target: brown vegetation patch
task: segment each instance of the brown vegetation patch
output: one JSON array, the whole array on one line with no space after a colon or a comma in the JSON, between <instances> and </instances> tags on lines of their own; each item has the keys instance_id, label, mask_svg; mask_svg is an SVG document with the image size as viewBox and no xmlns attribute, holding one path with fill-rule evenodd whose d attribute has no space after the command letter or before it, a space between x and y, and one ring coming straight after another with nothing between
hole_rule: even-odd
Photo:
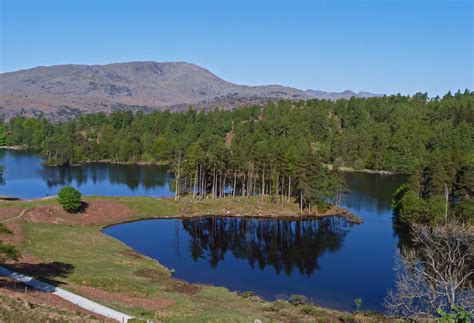
<instances>
[{"instance_id":1,"label":"brown vegetation patch","mask_svg":"<svg viewBox=\"0 0 474 323\"><path fill-rule=\"evenodd\" d=\"M25 285L13 281L4 277L0 277L0 296L2 296L13 299L20 302L24 307L24 310L31 310L39 306L43 306L49 308L53 308L78 314L77 319L84 316L88 319L86 321L114 322L114 321L88 311L53 294L39 291L29 288L25 291ZM68 320L73 317L68 316Z\"/></svg>"},{"instance_id":2,"label":"brown vegetation patch","mask_svg":"<svg viewBox=\"0 0 474 323\"><path fill-rule=\"evenodd\" d=\"M231 131L227 133L226 134L225 139L225 143L226 147L230 147L232 143L233 139L235 135L235 133L233 129L232 131Z\"/></svg>"},{"instance_id":3,"label":"brown vegetation patch","mask_svg":"<svg viewBox=\"0 0 474 323\"><path fill-rule=\"evenodd\" d=\"M3 225L12 233L0 233L0 241L2 241L9 244L13 244L16 245L20 243L22 238L22 228L21 221L23 221L19 218L14 220L3 223Z\"/></svg>"},{"instance_id":4,"label":"brown vegetation patch","mask_svg":"<svg viewBox=\"0 0 474 323\"><path fill-rule=\"evenodd\" d=\"M0 221L12 218L20 214L23 209L22 207L14 206L10 206L6 207L0 207Z\"/></svg>"},{"instance_id":5,"label":"brown vegetation patch","mask_svg":"<svg viewBox=\"0 0 474 323\"><path fill-rule=\"evenodd\" d=\"M131 257L135 259L140 259L142 256L133 250L131 249L127 249L122 251L119 253L125 256L130 257Z\"/></svg>"},{"instance_id":6,"label":"brown vegetation patch","mask_svg":"<svg viewBox=\"0 0 474 323\"><path fill-rule=\"evenodd\" d=\"M68 285L68 287L75 291L79 294L91 299L101 301L118 304L124 307L139 307L147 309L156 310L161 309L174 304L174 301L159 297L155 296L150 296L146 298L140 296L130 295L126 295L122 293L113 293L90 287L74 285Z\"/></svg>"},{"instance_id":7,"label":"brown vegetation patch","mask_svg":"<svg viewBox=\"0 0 474 323\"><path fill-rule=\"evenodd\" d=\"M75 214L70 214L65 211L59 206L39 206L34 208L26 213L25 217L31 221L37 223L46 223L72 225L105 225L114 223L128 219L134 212L127 206L122 204L104 200L95 200L86 204L82 212Z\"/></svg>"},{"instance_id":8,"label":"brown vegetation patch","mask_svg":"<svg viewBox=\"0 0 474 323\"><path fill-rule=\"evenodd\" d=\"M201 291L202 287L196 284L191 284L184 281L171 279L170 282L171 286L166 290L170 292L175 292L188 295L194 295ZM137 271L136 270L135 275L142 277L149 278L156 282L162 281L164 279L168 279L169 277L163 275L163 273L155 269L141 269Z\"/></svg>"},{"instance_id":9,"label":"brown vegetation patch","mask_svg":"<svg viewBox=\"0 0 474 323\"><path fill-rule=\"evenodd\" d=\"M194 284L192 284L182 281L175 280L174 282L173 280L173 285L170 289L169 291L172 292L177 292L183 294L190 295L194 295L201 291L202 287L198 285Z\"/></svg>"},{"instance_id":10,"label":"brown vegetation patch","mask_svg":"<svg viewBox=\"0 0 474 323\"><path fill-rule=\"evenodd\" d=\"M159 278L163 278L163 272L159 271L159 270L147 268L148 269L141 269L135 272L135 275L141 277L150 278L155 280Z\"/></svg>"}]
</instances>

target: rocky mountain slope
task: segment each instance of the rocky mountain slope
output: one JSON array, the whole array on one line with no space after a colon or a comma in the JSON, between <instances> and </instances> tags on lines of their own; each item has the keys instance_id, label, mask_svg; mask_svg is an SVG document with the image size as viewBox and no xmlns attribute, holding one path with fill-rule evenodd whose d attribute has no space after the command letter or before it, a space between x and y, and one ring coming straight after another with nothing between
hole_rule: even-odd
<instances>
[{"instance_id":1,"label":"rocky mountain slope","mask_svg":"<svg viewBox=\"0 0 474 323\"><path fill-rule=\"evenodd\" d=\"M316 97L333 99L361 95L348 91L339 94L310 90L306 91L278 85L254 86L237 85L223 80L207 70L196 65L182 62L130 62L105 65L60 65L35 68L0 74L0 111L6 119L16 115L42 116L55 120L63 120L82 114L102 111L107 112L118 110L136 110L151 111L155 109L168 109L174 111L185 109L190 105L205 109L217 107L229 108L252 103L261 103L269 100L288 99L307 99Z\"/></svg>"}]
</instances>

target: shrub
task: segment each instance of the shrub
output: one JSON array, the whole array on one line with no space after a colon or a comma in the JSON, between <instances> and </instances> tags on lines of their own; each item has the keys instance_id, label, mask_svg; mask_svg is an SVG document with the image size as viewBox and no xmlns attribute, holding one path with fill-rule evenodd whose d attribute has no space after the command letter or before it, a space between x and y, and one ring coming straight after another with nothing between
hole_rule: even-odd
<instances>
[{"instance_id":1,"label":"shrub","mask_svg":"<svg viewBox=\"0 0 474 323\"><path fill-rule=\"evenodd\" d=\"M242 298L251 298L255 296L255 293L251 291L244 291L241 295Z\"/></svg>"},{"instance_id":2,"label":"shrub","mask_svg":"<svg viewBox=\"0 0 474 323\"><path fill-rule=\"evenodd\" d=\"M301 295L293 294L295 295L291 295L288 301L291 304L295 306L304 304L306 302L307 298L305 296Z\"/></svg>"},{"instance_id":3,"label":"shrub","mask_svg":"<svg viewBox=\"0 0 474 323\"><path fill-rule=\"evenodd\" d=\"M74 188L69 186L66 186L62 188L58 194L58 200L59 204L63 207L63 209L69 213L74 213L78 212L81 208L81 194L78 190Z\"/></svg>"},{"instance_id":4,"label":"shrub","mask_svg":"<svg viewBox=\"0 0 474 323\"><path fill-rule=\"evenodd\" d=\"M400 201L399 218L400 222L405 223L414 223L418 222L423 221L427 213L426 210L426 202L413 191L409 190L404 195Z\"/></svg>"},{"instance_id":5,"label":"shrub","mask_svg":"<svg viewBox=\"0 0 474 323\"><path fill-rule=\"evenodd\" d=\"M0 261L10 260L14 260L16 261L20 257L20 253L16 248L14 245L4 244L1 241L0 244Z\"/></svg>"},{"instance_id":6,"label":"shrub","mask_svg":"<svg viewBox=\"0 0 474 323\"><path fill-rule=\"evenodd\" d=\"M356 311L359 311L362 305L362 299L360 298L356 298L354 301L354 303L356 307Z\"/></svg>"},{"instance_id":7,"label":"shrub","mask_svg":"<svg viewBox=\"0 0 474 323\"><path fill-rule=\"evenodd\" d=\"M8 228L3 225L5 224L0 223L0 233L11 234L13 233L8 229Z\"/></svg>"},{"instance_id":8,"label":"shrub","mask_svg":"<svg viewBox=\"0 0 474 323\"><path fill-rule=\"evenodd\" d=\"M358 159L354 161L353 166L354 169L359 170L364 169L365 165L365 163L362 159Z\"/></svg>"},{"instance_id":9,"label":"shrub","mask_svg":"<svg viewBox=\"0 0 474 323\"><path fill-rule=\"evenodd\" d=\"M333 165L335 168L339 168L344 166L344 161L342 157L338 157L334 160Z\"/></svg>"},{"instance_id":10,"label":"shrub","mask_svg":"<svg viewBox=\"0 0 474 323\"><path fill-rule=\"evenodd\" d=\"M442 309L440 307L437 311L440 317L436 320L439 322L446 323L454 322L465 323L473 322L471 321L474 320L474 314L467 310L462 307L454 307L450 312L446 312Z\"/></svg>"},{"instance_id":11,"label":"shrub","mask_svg":"<svg viewBox=\"0 0 474 323\"><path fill-rule=\"evenodd\" d=\"M300 311L305 314L307 315L316 316L323 316L324 312L320 309L312 305L306 304L299 306Z\"/></svg>"},{"instance_id":12,"label":"shrub","mask_svg":"<svg viewBox=\"0 0 474 323\"><path fill-rule=\"evenodd\" d=\"M337 318L342 322L348 322L352 323L353 322L357 322L352 314L348 313L344 313L342 314Z\"/></svg>"}]
</instances>

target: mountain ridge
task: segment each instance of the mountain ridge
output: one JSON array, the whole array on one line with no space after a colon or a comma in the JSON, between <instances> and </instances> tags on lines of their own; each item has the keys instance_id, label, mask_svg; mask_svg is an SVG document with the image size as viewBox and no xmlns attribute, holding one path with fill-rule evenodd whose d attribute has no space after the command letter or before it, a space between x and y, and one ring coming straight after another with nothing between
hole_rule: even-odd
<instances>
[{"instance_id":1,"label":"mountain ridge","mask_svg":"<svg viewBox=\"0 0 474 323\"><path fill-rule=\"evenodd\" d=\"M0 74L0 111L6 119L19 115L42 117L60 121L85 113L108 112L119 110L141 110L147 112L155 110L164 110L179 111L186 107L193 106L200 109L225 108L233 108L247 104L257 104L284 99L295 100L317 98L334 100L340 98L378 96L371 93L346 91L340 93L298 89L277 84L252 86L235 84L222 79L205 68L192 63L176 62L133 61L135 62L114 63L103 65L70 64L43 66Z\"/></svg>"}]
</instances>

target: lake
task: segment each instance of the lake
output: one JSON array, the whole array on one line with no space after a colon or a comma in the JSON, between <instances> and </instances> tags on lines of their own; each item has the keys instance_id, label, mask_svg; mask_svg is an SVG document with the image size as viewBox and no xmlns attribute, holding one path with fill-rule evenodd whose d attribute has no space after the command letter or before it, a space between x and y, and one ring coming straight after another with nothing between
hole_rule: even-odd
<instances>
[{"instance_id":1,"label":"lake","mask_svg":"<svg viewBox=\"0 0 474 323\"><path fill-rule=\"evenodd\" d=\"M14 150L0 149L0 162L5 168L0 187L0 195L6 196L17 197L24 199L35 198L56 195L62 186L69 185L76 187L85 195L120 196L134 195L139 196L153 196L160 197L173 195L169 187L169 181L172 175L166 171L167 166L147 165L124 165L97 163L93 163L80 166L62 167L48 167L42 166L43 160L31 152L24 150Z\"/></svg>"},{"instance_id":2,"label":"lake","mask_svg":"<svg viewBox=\"0 0 474 323\"><path fill-rule=\"evenodd\" d=\"M351 225L339 218L328 218L317 220L293 220L220 218L176 219L156 219L121 224L104 229L104 233L120 240L137 251L155 259L167 267L175 269L174 277L191 282L207 283L226 287L237 292L250 290L269 300L288 297L293 294L302 294L316 304L337 309L353 309L354 298L363 298L362 308L383 311L382 303L388 289L393 287L395 275L393 268L395 254L399 238L392 225L391 194L406 179L401 176L393 176L357 173L345 175L349 190L342 204L365 221L360 225ZM33 198L56 194L63 185L76 186L84 195L161 196L172 195L169 184L172 175L166 172L166 167L154 166L111 165L94 163L81 166L58 168L45 167L41 165L42 160L29 151L0 150L0 162L5 168L0 189L0 195Z\"/></svg>"}]
</instances>

